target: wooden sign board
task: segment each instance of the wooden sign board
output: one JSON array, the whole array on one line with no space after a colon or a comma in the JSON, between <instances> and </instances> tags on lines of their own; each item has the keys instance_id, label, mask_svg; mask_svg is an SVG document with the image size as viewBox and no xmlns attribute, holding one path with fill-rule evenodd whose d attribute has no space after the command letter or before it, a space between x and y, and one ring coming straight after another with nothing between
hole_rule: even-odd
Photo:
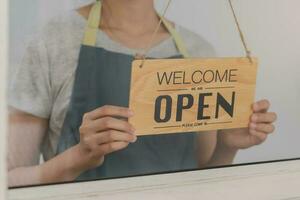
<instances>
[{"instance_id":1,"label":"wooden sign board","mask_svg":"<svg viewBox=\"0 0 300 200\"><path fill-rule=\"evenodd\" d=\"M130 98L129 108L134 111L135 115L129 121L136 129L137 135L147 135L171 133L194 132L212 130L226 129L247 127L249 123L249 119L252 113L251 107L253 103L255 94L257 67L257 59L253 58L251 63L248 58L216 58L212 59L162 59L146 60L141 69L142 60L137 60L132 63Z\"/></svg>"}]
</instances>

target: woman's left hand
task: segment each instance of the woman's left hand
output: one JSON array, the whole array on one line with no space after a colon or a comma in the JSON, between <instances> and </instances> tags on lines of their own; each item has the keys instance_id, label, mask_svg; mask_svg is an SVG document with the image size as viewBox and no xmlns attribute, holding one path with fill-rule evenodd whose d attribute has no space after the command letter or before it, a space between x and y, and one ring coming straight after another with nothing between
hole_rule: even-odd
<instances>
[{"instance_id":1,"label":"woman's left hand","mask_svg":"<svg viewBox=\"0 0 300 200\"><path fill-rule=\"evenodd\" d=\"M221 130L218 134L218 144L219 144L226 148L233 149L245 149L263 143L267 138L269 134L274 132L275 128L273 123L276 121L277 117L276 113L272 112L269 112L270 104L268 100L262 100L253 104L253 113L250 120L249 127L240 129Z\"/></svg>"}]
</instances>

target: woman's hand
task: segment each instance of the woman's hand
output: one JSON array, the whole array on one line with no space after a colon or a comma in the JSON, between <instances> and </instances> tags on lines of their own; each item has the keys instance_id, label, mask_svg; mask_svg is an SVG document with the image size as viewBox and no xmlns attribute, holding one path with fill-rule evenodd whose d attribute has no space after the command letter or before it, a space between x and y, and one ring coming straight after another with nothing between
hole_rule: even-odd
<instances>
[{"instance_id":1,"label":"woman's hand","mask_svg":"<svg viewBox=\"0 0 300 200\"><path fill-rule=\"evenodd\" d=\"M40 153L39 148L48 126L48 120L35 117L17 110L11 111L9 121L10 128L9 137L10 146L8 158L8 166L9 170L8 177L9 186L21 186L35 184L42 184L72 181L78 177L82 172L96 167L102 164L104 160L104 156L112 152L120 150L124 148L130 143L135 141L136 137L134 133L134 128L126 121L121 119L127 119L133 115L131 111L127 108L123 108L114 106L104 106L84 115L80 130L80 143L68 149L62 153L39 165L39 157Z\"/></svg>"},{"instance_id":2,"label":"woman's hand","mask_svg":"<svg viewBox=\"0 0 300 200\"><path fill-rule=\"evenodd\" d=\"M275 129L274 122L276 121L277 117L276 113L268 111L270 107L270 104L268 100L262 100L253 104L253 113L250 120L249 126L248 128L238 129L223 130L219 132L218 137L218 144L226 148L238 150L239 149L245 149L263 143L267 138L269 134L273 133Z\"/></svg>"},{"instance_id":3,"label":"woman's hand","mask_svg":"<svg viewBox=\"0 0 300 200\"><path fill-rule=\"evenodd\" d=\"M138 139L134 133L135 131L134 127L125 120L123 120L133 116L133 112L126 108L114 106L104 106L95 110L85 114L83 117L82 125L80 127L80 140L79 147L81 155L87 158L87 162L84 167L86 170L98 167L104 162L105 155L109 154L116 151L126 148L129 144L134 142Z\"/></svg>"}]
</instances>

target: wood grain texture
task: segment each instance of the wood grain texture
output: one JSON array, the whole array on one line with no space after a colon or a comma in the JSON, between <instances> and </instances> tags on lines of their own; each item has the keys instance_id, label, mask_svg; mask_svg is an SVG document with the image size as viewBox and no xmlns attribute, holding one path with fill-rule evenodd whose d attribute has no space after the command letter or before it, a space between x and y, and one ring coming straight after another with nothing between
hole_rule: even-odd
<instances>
[{"instance_id":1,"label":"wood grain texture","mask_svg":"<svg viewBox=\"0 0 300 200\"><path fill-rule=\"evenodd\" d=\"M129 122L137 129L137 135L144 135L201 131L247 127L249 122L249 118L252 112L251 107L254 100L255 94L257 67L257 59L253 58L252 64L248 58L213 58L211 59L164 59L146 60L142 68L140 68L141 60L134 61L132 65L132 71L129 108L134 111L135 115ZM155 120L155 103L158 97L167 95L172 98L171 116L169 120L162 122ZM177 118L178 105L186 106L192 101L184 97L181 105L178 101L178 95L185 95L190 93L193 97L193 105L188 109L182 109L182 119L178 121ZM217 104L217 96L218 92L232 107L233 92L235 100L233 108L233 118L218 102ZM161 106L160 119L166 119L166 101L164 98L160 104ZM208 108L203 107L203 115L211 119L199 118L199 107L202 107L207 104ZM200 94L206 94L211 92L211 96L205 96L203 105L199 103ZM215 117L219 106L219 116Z\"/></svg>"}]
</instances>

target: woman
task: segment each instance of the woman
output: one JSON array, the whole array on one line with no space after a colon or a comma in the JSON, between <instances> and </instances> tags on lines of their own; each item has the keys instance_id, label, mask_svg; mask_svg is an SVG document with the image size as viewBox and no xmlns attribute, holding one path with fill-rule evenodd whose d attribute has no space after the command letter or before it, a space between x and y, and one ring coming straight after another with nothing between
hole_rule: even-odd
<instances>
[{"instance_id":1,"label":"woman","mask_svg":"<svg viewBox=\"0 0 300 200\"><path fill-rule=\"evenodd\" d=\"M261 144L274 129L273 123L277 114L268 112L270 104L265 100L253 104L253 113L248 128L242 129L214 131L200 134L192 133L158 136L136 137L134 127L125 120L133 116L134 112L128 109L129 76L130 66L134 56L146 48L154 30L159 22L152 0L102 0L102 9L100 2L79 9L65 16L59 17L48 24L40 37L29 46L22 65L16 74L11 89L9 102L10 106L10 123L8 159L9 181L10 186L59 182L123 176L166 171L231 164L238 150ZM146 57L158 58L192 56L193 57L214 57L213 48L204 39L177 25L164 20ZM40 164L38 159L42 152L45 162ZM174 37L174 32L178 33L181 37Z\"/></svg>"}]
</instances>

